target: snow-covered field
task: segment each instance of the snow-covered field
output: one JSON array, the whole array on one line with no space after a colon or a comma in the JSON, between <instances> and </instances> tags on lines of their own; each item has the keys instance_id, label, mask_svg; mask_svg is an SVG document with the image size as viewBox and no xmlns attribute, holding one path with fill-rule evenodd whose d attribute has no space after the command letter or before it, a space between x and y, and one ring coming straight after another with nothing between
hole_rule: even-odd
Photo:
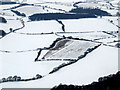
<instances>
[{"instance_id":1,"label":"snow-covered field","mask_svg":"<svg viewBox=\"0 0 120 90\"><path fill-rule=\"evenodd\" d=\"M118 49L113 48L104 46L102 46L100 47L88 55L88 56L74 64L66 67L53 74L47 76L39 80L27 82L20 82L16 83L16 82L11 83L7 83L1 84L4 89L4 87L17 88L34 88L32 87L39 88L47 88L45 87L51 88L55 86L55 85L59 85L61 83L66 84L70 84L83 85L88 84L94 81L98 81L97 80L99 77L108 75L112 73L116 73L118 69Z\"/></svg>"},{"instance_id":2,"label":"snow-covered field","mask_svg":"<svg viewBox=\"0 0 120 90\"><path fill-rule=\"evenodd\" d=\"M109 21L110 20L112 20L115 25L118 25L118 17L102 17L105 19Z\"/></svg>"},{"instance_id":3,"label":"snow-covered field","mask_svg":"<svg viewBox=\"0 0 120 90\"><path fill-rule=\"evenodd\" d=\"M49 58L54 59L77 59L79 55L84 55L84 53L86 50L86 49L96 46L97 44L89 42L81 41L72 41L67 44L66 42L67 45L63 46L65 47L61 49L57 49L53 50L55 49L49 51L45 56L45 60L46 58L51 59Z\"/></svg>"},{"instance_id":4,"label":"snow-covered field","mask_svg":"<svg viewBox=\"0 0 120 90\"><path fill-rule=\"evenodd\" d=\"M2 45L2 47L0 47L0 50L3 50L8 51L6 50L11 51L15 52L13 51L18 51L33 50L39 48L49 47L49 45L58 37L55 35L37 35L33 36L35 35L31 36L32 35L28 36L30 35L25 35L13 33L12 33L8 35L7 36L0 40L0 42Z\"/></svg>"},{"instance_id":5,"label":"snow-covered field","mask_svg":"<svg viewBox=\"0 0 120 90\"><path fill-rule=\"evenodd\" d=\"M17 53L1 53L0 55L4 61L1 62L2 66L2 75L0 75L0 77L5 77L17 75L17 76L21 76L23 78L31 78L35 76L37 74L43 75L47 75L53 68L65 62L63 61L54 61L50 62L52 61L42 62L34 62L34 60L37 55L37 51L33 51L35 52L31 52Z\"/></svg>"},{"instance_id":6,"label":"snow-covered field","mask_svg":"<svg viewBox=\"0 0 120 90\"><path fill-rule=\"evenodd\" d=\"M22 13L24 13L24 14L29 16L34 14L37 13L46 13L48 12L42 9L44 8L40 7L28 6L25 6L21 7L17 9L16 10Z\"/></svg>"},{"instance_id":7,"label":"snow-covered field","mask_svg":"<svg viewBox=\"0 0 120 90\"><path fill-rule=\"evenodd\" d=\"M0 10L2 9L6 9L19 5L17 4L13 4L11 5L0 5Z\"/></svg>"},{"instance_id":8,"label":"snow-covered field","mask_svg":"<svg viewBox=\"0 0 120 90\"><path fill-rule=\"evenodd\" d=\"M88 39L88 40L95 40L95 39L100 39L102 41L101 39L107 39L107 38L109 39L110 38L110 41L113 36L111 35L109 35L101 31L84 31L84 32L75 33L73 32L73 33L70 33L68 32L68 33L58 33L58 35L63 36L64 34L65 36L71 36L71 35L77 38L84 38L84 39ZM100 38L102 38L100 39ZM117 38L117 37L116 38Z\"/></svg>"},{"instance_id":9,"label":"snow-covered field","mask_svg":"<svg viewBox=\"0 0 120 90\"><path fill-rule=\"evenodd\" d=\"M108 3L104 1L98 2L85 2L84 0L80 0L84 2L82 3L75 4L79 7L90 8L95 8L97 7L110 13L113 16L106 16L95 18L68 19L52 20L30 21L28 16L39 13L69 13L69 11L76 8L72 5L79 0L27 0L26 3L32 4L34 5L30 5L22 6L12 9L18 11L17 13L25 13L26 17L19 16L11 11L11 7L17 6L20 4L6 5L0 5L0 17L4 17L7 21L7 23L0 23L0 29L6 32L5 36L0 33L0 88L51 88L61 83L64 84L70 84L83 85L88 84L94 81L97 81L99 77L108 75L114 73L118 72L118 50L119 46L118 35L118 17L116 16L117 10L117 0L113 0ZM43 76L41 79L33 80L25 82L25 81L14 82L9 82L1 83L1 78L7 78L10 76L15 76L15 75L19 76L23 79L27 79L32 78L36 76L37 73ZM53 70L61 65L67 64L71 62L70 60L74 59L75 60L79 58L79 57L84 55L86 55L74 63L63 67L59 70L53 73L48 74ZM90 50L99 45L101 45L92 51ZM69 59L68 61L64 61L63 59ZM7 8L9 10L3 10ZM35 63L36 57L37 61ZM22 4L22 0L20 1ZM9 29L12 28L12 30Z\"/></svg>"},{"instance_id":10,"label":"snow-covered field","mask_svg":"<svg viewBox=\"0 0 120 90\"><path fill-rule=\"evenodd\" d=\"M61 9L66 11L70 11L73 7L72 3L70 6L68 3L68 5L64 3L62 4L56 3L58 4L54 3L44 3L46 4L41 4L42 6L53 7L51 8Z\"/></svg>"},{"instance_id":11,"label":"snow-covered field","mask_svg":"<svg viewBox=\"0 0 120 90\"><path fill-rule=\"evenodd\" d=\"M78 7L89 8L97 8L95 7L101 8L103 6L96 4L98 3L81 3L77 4Z\"/></svg>"},{"instance_id":12,"label":"snow-covered field","mask_svg":"<svg viewBox=\"0 0 120 90\"><path fill-rule=\"evenodd\" d=\"M13 18L4 17L7 19L7 24L5 23L1 23L0 29L5 31L6 33L10 32L10 28L14 29L12 30L22 27L22 25L20 21L21 20L17 20ZM12 20L11 21L11 19L12 19Z\"/></svg>"},{"instance_id":13,"label":"snow-covered field","mask_svg":"<svg viewBox=\"0 0 120 90\"><path fill-rule=\"evenodd\" d=\"M44 33L57 32L61 32L62 31L61 26L57 21L53 20L49 21L40 21L28 22L26 23L24 28L16 32L21 33Z\"/></svg>"},{"instance_id":14,"label":"snow-covered field","mask_svg":"<svg viewBox=\"0 0 120 90\"><path fill-rule=\"evenodd\" d=\"M111 24L111 23L104 19L99 19L101 18L96 19L92 18L93 19L89 18L91 19L84 19L70 20L62 20L62 22L63 22L65 26L65 30L68 32L79 32L84 31L82 32L87 31L105 31L103 30L108 31L116 31L119 29L117 27Z\"/></svg>"}]
</instances>

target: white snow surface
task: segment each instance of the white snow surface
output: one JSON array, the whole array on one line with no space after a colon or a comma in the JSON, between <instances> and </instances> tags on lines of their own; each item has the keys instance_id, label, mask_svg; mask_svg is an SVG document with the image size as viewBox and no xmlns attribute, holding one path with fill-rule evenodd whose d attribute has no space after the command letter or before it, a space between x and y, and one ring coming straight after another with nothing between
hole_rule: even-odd
<instances>
[{"instance_id":1,"label":"white snow surface","mask_svg":"<svg viewBox=\"0 0 120 90\"><path fill-rule=\"evenodd\" d=\"M97 81L98 78L104 76L108 75L112 73L116 73L118 69L118 49L113 48L111 47L101 46L91 53L87 55L88 56L84 58L78 61L78 62L71 65L63 68L57 72L53 74L47 76L39 80L27 82L22 82L14 83L16 82L10 83L5 83L1 84L3 88L34 88L51 88L55 86L55 85L59 85L60 83L65 84L72 84L83 85L88 84L94 81Z\"/></svg>"},{"instance_id":2,"label":"white snow surface","mask_svg":"<svg viewBox=\"0 0 120 90\"><path fill-rule=\"evenodd\" d=\"M55 35L34 35L36 36L32 35L34 36L28 35L29 36L20 34L12 33L8 35L2 39L0 39L0 43L2 43L1 47L2 46L1 48L0 46L0 50L6 50L14 52L16 51L20 51L33 50L39 48L50 47L48 46L52 44L55 39L56 41L56 38L59 38Z\"/></svg>"},{"instance_id":3,"label":"white snow surface","mask_svg":"<svg viewBox=\"0 0 120 90\"><path fill-rule=\"evenodd\" d=\"M16 9L18 11L22 13L23 13L28 16L38 13L47 13L47 11L43 10L42 7L38 7L30 6L22 6L24 7L20 7Z\"/></svg>"},{"instance_id":4,"label":"white snow surface","mask_svg":"<svg viewBox=\"0 0 120 90\"><path fill-rule=\"evenodd\" d=\"M57 33L58 35L63 36L63 35L68 37L69 36L73 36L75 39L75 37L78 38L82 38L86 39L91 40L102 38L103 38L101 41L104 39L105 39L109 38L111 40L111 39L113 36L102 32L103 31L81 31L83 32L75 33ZM112 37L110 38L108 37Z\"/></svg>"},{"instance_id":5,"label":"white snow surface","mask_svg":"<svg viewBox=\"0 0 120 90\"><path fill-rule=\"evenodd\" d=\"M22 27L22 25L20 21L13 18L8 18L10 17L6 16L5 17L7 21L7 23L0 23L1 24L0 29L5 31L6 33L10 32L10 28L14 29L12 30ZM13 20L10 20L11 19Z\"/></svg>"},{"instance_id":6,"label":"white snow surface","mask_svg":"<svg viewBox=\"0 0 120 90\"><path fill-rule=\"evenodd\" d=\"M64 84L84 85L92 83L93 81L97 81L99 77L100 77L115 73L118 71L118 48L113 47L105 46L102 45L90 53L84 58L73 64L60 69L60 70L52 74L47 74L54 68L62 64L63 63L68 63L65 61L44 61L34 62L34 61L37 56L38 52L37 48L49 47L53 42L55 40L60 36L64 35L93 40L99 38L103 38L105 39L95 40L101 42L104 44L113 45L114 47L116 43L110 43L108 42L113 42L114 40L118 40L118 36L116 38L111 35L101 32L104 31L118 31L118 27L115 26L119 24L118 23L117 17L111 17L93 18L75 19L63 20L65 19L60 20L65 26L65 31L68 32L92 32L90 33L66 33L58 34L58 36L54 33L58 32L63 32L62 29L62 25L57 22L58 21L53 20L47 21L40 21L26 22L28 21L28 17L24 18L16 15L9 10L5 11L3 9L12 7L18 5L18 4L14 5L6 5L0 6L0 16L2 16L6 18L8 22L7 24L0 23L0 29L3 30L8 33L10 28L16 29L22 26L21 22L16 18L22 18L25 22L25 26L24 28L19 30L14 33L12 32L4 37L0 39L0 73L0 79L5 77L6 78L9 76L13 76L15 75L20 76L23 78L31 78L35 76L36 74L40 74L46 77L37 80L26 82L8 82L0 84L0 88L51 88L61 83ZM87 42L83 42L73 41L72 43L68 42L65 47L53 55L47 57L54 58L68 58L67 56L75 58L79 55L79 50L83 49L84 50L80 53L83 54L86 49L90 47L92 47L97 44L95 43ZM61 9L68 11L72 9L73 7L68 8L68 6L73 4L73 3L79 1L77 0L27 0L26 3L36 3L36 5L43 5L47 6L47 5L54 8ZM43 10L44 9L40 7L38 8L34 8L31 6L25 6L15 9L23 13L24 13L28 16L33 14L35 13L39 13L60 12L59 10L55 10L46 8ZM111 3L116 7L112 10L108 10L110 9L106 7L112 7L109 5L105 3L107 2L100 2L98 3L99 5L93 3L89 4L79 4L79 6L86 7L97 7L101 8L101 9L109 12L113 15L117 14L117 10L115 10L117 7L118 0L114 0L109 3ZM50 50L46 50L42 51L40 56L39 59L40 59ZM53 32L52 34L40 35L40 32L41 33L50 33ZM114 20L113 21L114 24L110 23L109 19L110 20ZM4 52L6 51L10 51L10 53ZM56 2L60 4L59 5L55 4ZM106 5L102 7L103 3L104 4ZM34 34L38 34L39 32L39 36ZM71 53L71 49L75 49L72 51ZM16 52L18 51L24 51L22 52ZM84 0L78 0L81 1L86 1ZM79 48L77 47L82 46ZM19 1L22 2L22 0ZM63 3L63 8L62 6ZM30 51L27 50L32 50Z\"/></svg>"},{"instance_id":7,"label":"white snow surface","mask_svg":"<svg viewBox=\"0 0 120 90\"><path fill-rule=\"evenodd\" d=\"M112 30L116 31L119 29L117 27L106 20L97 18L98 19L94 18L90 18L88 19L82 19L74 20L76 19L72 20L62 20L62 22L63 22L65 26L65 30L68 32L74 32L89 31L105 31L103 30L108 31L112 31Z\"/></svg>"},{"instance_id":8,"label":"white snow surface","mask_svg":"<svg viewBox=\"0 0 120 90\"><path fill-rule=\"evenodd\" d=\"M5 9L7 9L18 5L19 4L14 4L8 5L10 4L6 5L0 5L0 10Z\"/></svg>"},{"instance_id":9,"label":"white snow surface","mask_svg":"<svg viewBox=\"0 0 120 90\"><path fill-rule=\"evenodd\" d=\"M44 33L57 32L57 31L60 32L62 31L61 26L58 22L54 20L49 21L45 20L47 21L40 21L26 22L25 24L25 28L22 29L16 32L23 33Z\"/></svg>"}]
</instances>

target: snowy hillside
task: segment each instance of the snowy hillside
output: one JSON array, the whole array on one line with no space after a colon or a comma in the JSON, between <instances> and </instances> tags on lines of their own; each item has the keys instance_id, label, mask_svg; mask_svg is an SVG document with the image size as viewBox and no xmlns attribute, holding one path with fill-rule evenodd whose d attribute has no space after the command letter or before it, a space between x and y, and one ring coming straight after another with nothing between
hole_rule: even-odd
<instances>
[{"instance_id":1,"label":"snowy hillside","mask_svg":"<svg viewBox=\"0 0 120 90\"><path fill-rule=\"evenodd\" d=\"M55 73L47 76L39 80L27 82L21 82L15 83L17 82L12 83L8 83L2 84L2 87L19 88L30 88L34 87L39 88L47 88L45 87L51 88L55 86L55 85L59 85L60 83L67 84L75 84L79 85L88 84L92 82L93 81L97 81L98 78L102 76L111 74L112 73L116 73L118 69L117 66L118 61L117 63L118 57L117 59L118 52L117 54L118 49L116 49L108 47L103 46L94 51L85 58L74 64L70 66L66 67ZM101 72L98 72L99 71Z\"/></svg>"},{"instance_id":2,"label":"snowy hillside","mask_svg":"<svg viewBox=\"0 0 120 90\"><path fill-rule=\"evenodd\" d=\"M118 72L118 50L120 47L120 40L118 40L119 34L118 30L120 27L118 23L119 19L118 18L119 15L118 10L118 0L112 0L108 2L104 1L96 1L74 0L22 0L14 4L4 4L0 5L0 18L4 20L0 22L0 83L0 88L51 88L61 83L64 84L70 84L83 85L88 84L94 81L97 81L99 77L105 76L114 73Z\"/></svg>"}]
</instances>

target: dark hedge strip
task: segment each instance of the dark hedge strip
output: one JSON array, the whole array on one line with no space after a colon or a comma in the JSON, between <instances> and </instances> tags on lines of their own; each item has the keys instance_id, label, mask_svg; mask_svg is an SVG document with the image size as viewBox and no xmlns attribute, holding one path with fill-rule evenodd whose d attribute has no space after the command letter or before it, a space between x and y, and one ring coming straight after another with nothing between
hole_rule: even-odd
<instances>
[{"instance_id":1,"label":"dark hedge strip","mask_svg":"<svg viewBox=\"0 0 120 90\"><path fill-rule=\"evenodd\" d=\"M23 13L17 12L19 11L11 10L12 12L19 16L25 17L27 16Z\"/></svg>"},{"instance_id":2,"label":"dark hedge strip","mask_svg":"<svg viewBox=\"0 0 120 90\"><path fill-rule=\"evenodd\" d=\"M98 80L98 82L93 82L90 84L82 86L74 85L63 85L61 84L58 86L53 87L51 90L120 90L120 71L115 74L112 74L108 76L102 77L101 76Z\"/></svg>"},{"instance_id":3,"label":"dark hedge strip","mask_svg":"<svg viewBox=\"0 0 120 90\"><path fill-rule=\"evenodd\" d=\"M101 10L97 8L91 9L93 8L84 8L80 7L78 8L73 9L69 12L74 13L87 13L91 15L91 14L101 16L110 16L112 15L107 12L102 10Z\"/></svg>"},{"instance_id":4,"label":"dark hedge strip","mask_svg":"<svg viewBox=\"0 0 120 90\"><path fill-rule=\"evenodd\" d=\"M42 13L40 14L34 14L30 16L29 17L30 20L33 21L47 20L51 20L64 19L74 19L87 18L96 18L96 16L92 14L86 14L88 13L84 14L73 14L59 13Z\"/></svg>"},{"instance_id":5,"label":"dark hedge strip","mask_svg":"<svg viewBox=\"0 0 120 90\"><path fill-rule=\"evenodd\" d=\"M65 26L63 22L59 20L56 20L58 23L62 25L62 29L64 33L65 31Z\"/></svg>"},{"instance_id":6,"label":"dark hedge strip","mask_svg":"<svg viewBox=\"0 0 120 90\"><path fill-rule=\"evenodd\" d=\"M0 0L0 5L12 4L18 4L15 2L9 2L5 1L7 2L1 1Z\"/></svg>"}]
</instances>

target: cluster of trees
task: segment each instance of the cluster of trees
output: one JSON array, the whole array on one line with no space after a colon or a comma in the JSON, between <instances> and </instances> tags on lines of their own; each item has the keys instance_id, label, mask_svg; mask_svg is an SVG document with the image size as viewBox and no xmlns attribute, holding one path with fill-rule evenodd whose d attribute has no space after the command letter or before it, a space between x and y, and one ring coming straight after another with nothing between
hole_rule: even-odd
<instances>
[{"instance_id":1,"label":"cluster of trees","mask_svg":"<svg viewBox=\"0 0 120 90\"><path fill-rule=\"evenodd\" d=\"M112 15L107 12L102 10L101 10L97 8L92 9L94 8L84 8L80 7L78 8L73 9L69 12L76 13L86 13L90 15L104 16L110 16Z\"/></svg>"},{"instance_id":2,"label":"cluster of trees","mask_svg":"<svg viewBox=\"0 0 120 90\"><path fill-rule=\"evenodd\" d=\"M7 23L7 21L4 17L0 17L0 23Z\"/></svg>"},{"instance_id":3,"label":"cluster of trees","mask_svg":"<svg viewBox=\"0 0 120 90\"><path fill-rule=\"evenodd\" d=\"M60 84L59 86L56 86L50 90L120 90L120 71L115 74L112 74L108 76L102 77L101 76L98 80L98 82L94 82L88 85L79 86L77 85L64 85Z\"/></svg>"},{"instance_id":4,"label":"cluster of trees","mask_svg":"<svg viewBox=\"0 0 120 90\"><path fill-rule=\"evenodd\" d=\"M80 56L79 56L77 60L78 60L86 56L86 55L94 50L100 46L101 44L98 45L92 48L88 48L86 51L85 53L84 51L84 54Z\"/></svg>"},{"instance_id":5,"label":"cluster of trees","mask_svg":"<svg viewBox=\"0 0 120 90\"><path fill-rule=\"evenodd\" d=\"M9 76L8 78L2 78L0 81L0 83L7 82L20 81L21 81L21 77L19 76L18 76L14 75L16 76L11 77L13 76Z\"/></svg>"},{"instance_id":6,"label":"cluster of trees","mask_svg":"<svg viewBox=\"0 0 120 90\"><path fill-rule=\"evenodd\" d=\"M117 11L116 16L120 16L120 12L118 12Z\"/></svg>"},{"instance_id":7,"label":"cluster of trees","mask_svg":"<svg viewBox=\"0 0 120 90\"><path fill-rule=\"evenodd\" d=\"M36 76L32 78L26 79L22 79L21 77L16 75L12 77L12 76L7 77L9 78L4 78L0 79L0 83L9 82L22 81L29 81L38 79L42 78L42 76L38 74L36 74Z\"/></svg>"},{"instance_id":8,"label":"cluster of trees","mask_svg":"<svg viewBox=\"0 0 120 90\"><path fill-rule=\"evenodd\" d=\"M120 48L120 43L117 43L115 46L118 48Z\"/></svg>"},{"instance_id":9,"label":"cluster of trees","mask_svg":"<svg viewBox=\"0 0 120 90\"><path fill-rule=\"evenodd\" d=\"M38 79L42 78L42 76L38 74L35 76L35 77L27 79L21 79L21 81L29 81Z\"/></svg>"},{"instance_id":10,"label":"cluster of trees","mask_svg":"<svg viewBox=\"0 0 120 90\"><path fill-rule=\"evenodd\" d=\"M64 19L73 19L86 18L96 18L96 16L92 14L86 14L88 13L84 14L80 13L78 14L74 14L60 13L42 13L40 14L34 14L30 16L29 17L30 20L33 21L47 20L51 20Z\"/></svg>"},{"instance_id":11,"label":"cluster of trees","mask_svg":"<svg viewBox=\"0 0 120 90\"><path fill-rule=\"evenodd\" d=\"M51 74L55 72L64 67L76 62L77 61L70 61L72 62L64 63L63 63L57 67L56 67L50 72L48 73Z\"/></svg>"},{"instance_id":12,"label":"cluster of trees","mask_svg":"<svg viewBox=\"0 0 120 90\"><path fill-rule=\"evenodd\" d=\"M19 16L25 17L27 16L23 13L17 12L19 11L11 10L12 12Z\"/></svg>"},{"instance_id":13,"label":"cluster of trees","mask_svg":"<svg viewBox=\"0 0 120 90\"><path fill-rule=\"evenodd\" d=\"M0 30L0 36L4 37L6 34L7 33L3 30Z\"/></svg>"}]
</instances>

